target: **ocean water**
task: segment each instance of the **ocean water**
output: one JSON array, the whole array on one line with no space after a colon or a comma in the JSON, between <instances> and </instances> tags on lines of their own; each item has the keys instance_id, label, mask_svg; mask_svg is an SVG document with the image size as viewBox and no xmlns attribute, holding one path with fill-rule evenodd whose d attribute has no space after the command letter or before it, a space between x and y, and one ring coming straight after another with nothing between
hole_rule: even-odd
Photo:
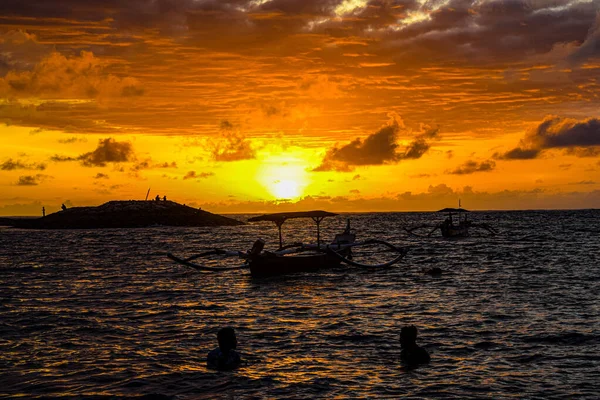
<instances>
[{"instance_id":1,"label":"ocean water","mask_svg":"<svg viewBox=\"0 0 600 400\"><path fill-rule=\"evenodd\" d=\"M431 213L354 214L324 220L321 237L330 238L343 229L348 216L360 239L375 237L411 248L404 261L387 270L368 270L352 267L266 279L252 279L246 270L206 274L171 262L164 253L188 256L210 247L246 251L258 236L266 240L268 249L277 247L277 228L267 223L218 228L168 228L46 231L0 228L0 397L51 398L101 398L142 396L181 399L312 398L593 399L600 397L600 210L573 211L471 212L472 221L494 225L501 233L492 237L483 234L462 240L426 239L408 236L402 227L439 222L442 215ZM205 368L206 353L216 346L216 332L223 326L235 327L244 366L234 372L214 372ZM401 366L398 333L405 324L419 327L418 342L431 353L431 363L410 371ZM286 241L307 241L315 236L313 221L292 220L283 225ZM209 265L240 265L240 260L206 260ZM435 267L443 269L442 276L431 276L422 271Z\"/></svg>"}]
</instances>

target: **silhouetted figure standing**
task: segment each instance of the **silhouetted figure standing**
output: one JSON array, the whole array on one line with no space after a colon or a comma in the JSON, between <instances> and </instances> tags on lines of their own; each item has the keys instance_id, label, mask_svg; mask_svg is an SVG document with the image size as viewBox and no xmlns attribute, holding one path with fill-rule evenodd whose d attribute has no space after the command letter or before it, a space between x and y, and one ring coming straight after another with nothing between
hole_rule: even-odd
<instances>
[{"instance_id":1,"label":"silhouetted figure standing","mask_svg":"<svg viewBox=\"0 0 600 400\"><path fill-rule=\"evenodd\" d=\"M417 332L417 328L414 326L408 326L401 329L400 337L401 351L400 358L402 362L410 366L415 366L419 364L428 363L430 360L430 356L426 350L416 344Z\"/></svg>"},{"instance_id":2,"label":"silhouetted figure standing","mask_svg":"<svg viewBox=\"0 0 600 400\"><path fill-rule=\"evenodd\" d=\"M45 207L42 207L43 218L44 217L46 216L45 210Z\"/></svg>"},{"instance_id":3,"label":"silhouetted figure standing","mask_svg":"<svg viewBox=\"0 0 600 400\"><path fill-rule=\"evenodd\" d=\"M209 352L207 356L207 368L223 371L228 371L237 368L241 363L241 357L235 350L237 346L237 341L234 329L229 327L223 328L218 332L217 336L219 347Z\"/></svg>"},{"instance_id":4,"label":"silhouetted figure standing","mask_svg":"<svg viewBox=\"0 0 600 400\"><path fill-rule=\"evenodd\" d=\"M64 203L61 205L61 208L64 212L67 208Z\"/></svg>"},{"instance_id":5,"label":"silhouetted figure standing","mask_svg":"<svg viewBox=\"0 0 600 400\"><path fill-rule=\"evenodd\" d=\"M155 201L160 201L160 197L158 194L155 198Z\"/></svg>"},{"instance_id":6,"label":"silhouetted figure standing","mask_svg":"<svg viewBox=\"0 0 600 400\"><path fill-rule=\"evenodd\" d=\"M167 201L167 198L165 194L163 197L163 201Z\"/></svg>"}]
</instances>

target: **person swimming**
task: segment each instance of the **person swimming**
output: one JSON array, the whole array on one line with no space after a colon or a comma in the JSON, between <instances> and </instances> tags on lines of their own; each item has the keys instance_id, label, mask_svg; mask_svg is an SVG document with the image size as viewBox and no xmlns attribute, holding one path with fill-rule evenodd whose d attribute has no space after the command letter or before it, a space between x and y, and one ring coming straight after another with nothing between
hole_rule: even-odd
<instances>
[{"instance_id":1,"label":"person swimming","mask_svg":"<svg viewBox=\"0 0 600 400\"><path fill-rule=\"evenodd\" d=\"M237 346L237 340L234 328L227 327L219 330L217 336L219 347L216 348L208 353L207 358L207 367L210 369L214 369L222 371L229 371L238 367L241 363L241 357L235 350Z\"/></svg>"},{"instance_id":2,"label":"person swimming","mask_svg":"<svg viewBox=\"0 0 600 400\"><path fill-rule=\"evenodd\" d=\"M430 360L430 356L426 350L416 344L417 332L417 328L414 326L406 326L401 329L400 336L400 341L401 349L400 358L402 362L410 366L415 366L419 364L428 363Z\"/></svg>"}]
</instances>

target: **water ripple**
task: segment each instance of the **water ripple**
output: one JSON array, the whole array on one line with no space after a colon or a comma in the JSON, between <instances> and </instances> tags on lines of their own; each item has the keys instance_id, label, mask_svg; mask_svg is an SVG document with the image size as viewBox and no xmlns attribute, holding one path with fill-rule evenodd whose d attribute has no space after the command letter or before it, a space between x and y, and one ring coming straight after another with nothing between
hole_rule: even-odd
<instances>
[{"instance_id":1,"label":"water ripple","mask_svg":"<svg viewBox=\"0 0 600 400\"><path fill-rule=\"evenodd\" d=\"M352 223L362 238L375 237L412 247L408 257L395 268L385 270L339 269L259 280L251 279L246 271L200 273L175 264L163 256L168 252L190 255L204 248L247 249L257 236L268 239L268 247L275 247L276 227L268 225L214 228L155 228L131 230L110 229L98 231L29 231L3 228L0 232L0 396L87 398L133 397L186 399L191 398L437 398L460 399L501 398L597 398L600 386L594 378L600 375L600 308L598 298L600 248L600 210L472 213L472 219L497 226L502 233L495 237L474 237L459 241L409 238L400 227L431 222L431 213L380 214L351 214ZM215 372L205 369L205 354L216 345L216 331L223 326L235 326L245 365L236 372ZM399 328L407 324L419 326L420 341L432 355L432 364L408 371L399 364ZM292 220L284 226L285 241L308 241L315 235L313 224ZM330 237L344 227L346 215L323 221L322 236ZM435 266L444 270L439 276L424 273Z\"/></svg>"}]
</instances>

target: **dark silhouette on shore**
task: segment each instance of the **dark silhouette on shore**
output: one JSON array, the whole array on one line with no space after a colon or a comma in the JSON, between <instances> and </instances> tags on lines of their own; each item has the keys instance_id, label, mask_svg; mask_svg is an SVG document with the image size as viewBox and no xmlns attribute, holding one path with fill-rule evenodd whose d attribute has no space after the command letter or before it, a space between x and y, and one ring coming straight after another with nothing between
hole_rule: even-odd
<instances>
[{"instance_id":1,"label":"dark silhouette on shore","mask_svg":"<svg viewBox=\"0 0 600 400\"><path fill-rule=\"evenodd\" d=\"M42 207L42 212L44 218L46 216L45 207Z\"/></svg>"},{"instance_id":2,"label":"dark silhouette on shore","mask_svg":"<svg viewBox=\"0 0 600 400\"><path fill-rule=\"evenodd\" d=\"M412 367L429 362L430 360L430 356L426 350L416 344L417 332L417 328L414 326L409 326L401 328L400 339L401 349L400 360L405 364Z\"/></svg>"},{"instance_id":3,"label":"dark silhouette on shore","mask_svg":"<svg viewBox=\"0 0 600 400\"><path fill-rule=\"evenodd\" d=\"M111 228L127 228L157 226L187 226L191 227L208 226L228 226L245 225L241 221L203 211L171 201L133 201L111 201L102 205L93 207L72 207L68 209L64 206L63 211L49 214L45 217L21 219L13 218L4 218L6 225L21 228L44 229L88 229Z\"/></svg>"},{"instance_id":4,"label":"dark silhouette on shore","mask_svg":"<svg viewBox=\"0 0 600 400\"><path fill-rule=\"evenodd\" d=\"M67 210L67 208L64 203L63 205L62 203L61 208L63 211Z\"/></svg>"},{"instance_id":5,"label":"dark silhouette on shore","mask_svg":"<svg viewBox=\"0 0 600 400\"><path fill-rule=\"evenodd\" d=\"M240 366L241 362L241 357L235 350L237 346L237 339L233 328L227 327L228 328L223 328L218 332L217 336L219 347L216 348L208 353L207 358L207 368L214 369L221 371L230 371Z\"/></svg>"}]
</instances>

